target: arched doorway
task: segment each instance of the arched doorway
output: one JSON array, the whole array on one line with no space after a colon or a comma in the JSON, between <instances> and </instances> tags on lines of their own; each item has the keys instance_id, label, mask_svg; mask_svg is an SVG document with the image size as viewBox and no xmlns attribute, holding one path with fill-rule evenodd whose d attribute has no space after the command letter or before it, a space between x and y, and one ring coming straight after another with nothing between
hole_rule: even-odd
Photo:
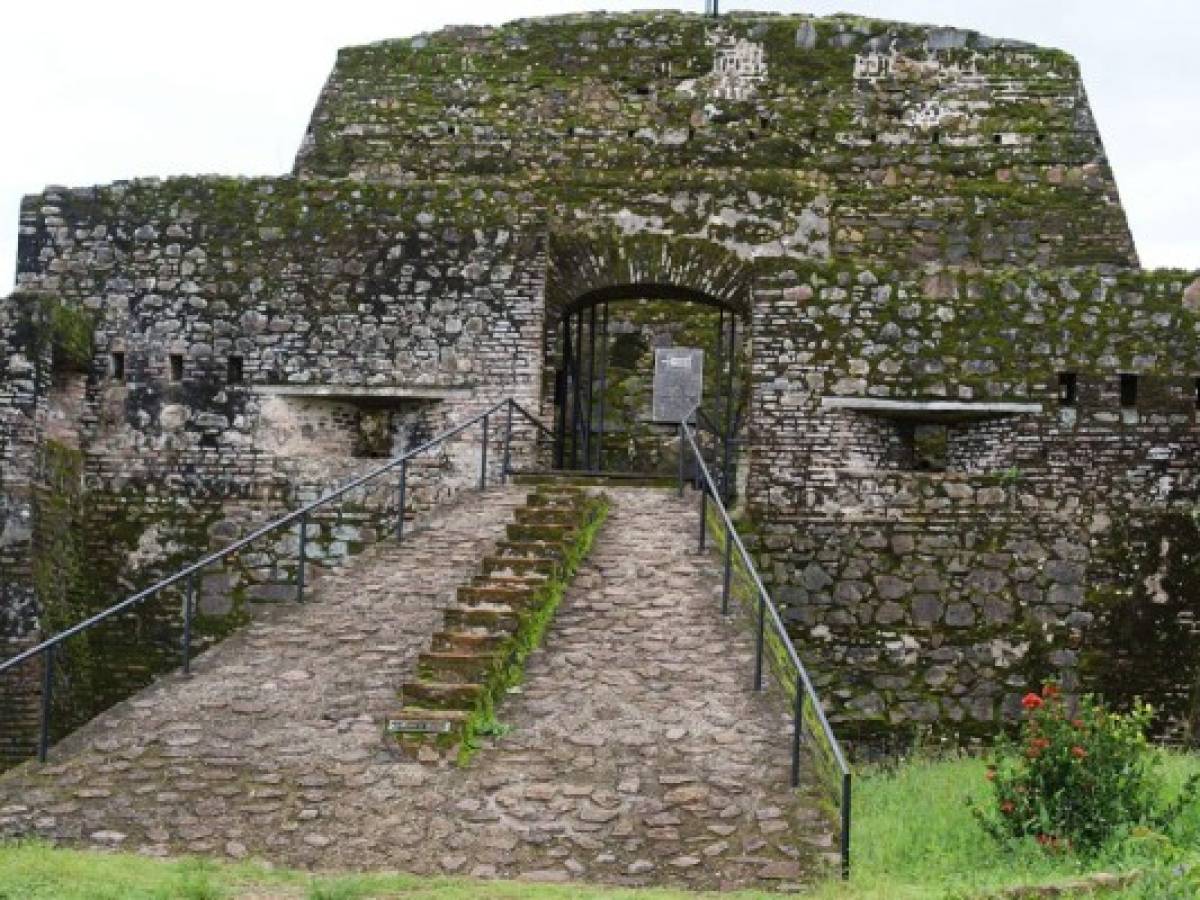
<instances>
[{"instance_id":1,"label":"arched doorway","mask_svg":"<svg viewBox=\"0 0 1200 900\"><path fill-rule=\"evenodd\" d=\"M551 352L554 368L555 469L663 476L677 471L677 424L697 401L701 411L692 418L712 455L713 470L724 485L731 486L737 438L745 423L748 406L747 325L741 312L703 291L672 285L645 283L608 286L586 292L561 310Z\"/></svg>"},{"instance_id":2,"label":"arched doorway","mask_svg":"<svg viewBox=\"0 0 1200 900\"><path fill-rule=\"evenodd\" d=\"M546 281L544 416L555 425L553 464L558 469L610 472L628 469L674 473L677 461L677 422L654 421L650 402L658 350L685 347L702 351L703 414L698 422L707 432L709 444L724 444L712 459L724 471L735 450L732 444L746 422L749 405L749 332L753 271L751 263L711 240L662 234L609 232L595 223L582 230L550 229Z\"/></svg>"}]
</instances>

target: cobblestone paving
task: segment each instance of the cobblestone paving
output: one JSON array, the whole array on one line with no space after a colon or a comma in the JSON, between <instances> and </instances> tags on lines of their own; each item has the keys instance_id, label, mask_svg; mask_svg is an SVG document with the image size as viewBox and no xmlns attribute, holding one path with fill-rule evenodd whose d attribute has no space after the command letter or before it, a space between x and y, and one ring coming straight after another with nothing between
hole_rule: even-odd
<instances>
[{"instance_id":1,"label":"cobblestone paving","mask_svg":"<svg viewBox=\"0 0 1200 900\"><path fill-rule=\"evenodd\" d=\"M696 507L664 491L612 490L613 510L540 649L530 659L525 685L498 710L511 732L488 742L465 771L452 765L430 766L398 758L381 732L381 718L395 707L395 689L434 629L457 584L468 577L525 492L511 488L448 510L400 548L382 545L319 584L313 603L251 626L198 660L192 680L169 678L104 715L55 749L48 767L25 766L0 779L0 831L162 855L185 852L260 857L280 863L326 869L389 869L413 872L714 887L793 884L807 879L832 847L828 825L804 798L788 789L788 718L779 696L750 692L753 644L745 630L719 616L720 564L694 552Z\"/></svg>"}]
</instances>

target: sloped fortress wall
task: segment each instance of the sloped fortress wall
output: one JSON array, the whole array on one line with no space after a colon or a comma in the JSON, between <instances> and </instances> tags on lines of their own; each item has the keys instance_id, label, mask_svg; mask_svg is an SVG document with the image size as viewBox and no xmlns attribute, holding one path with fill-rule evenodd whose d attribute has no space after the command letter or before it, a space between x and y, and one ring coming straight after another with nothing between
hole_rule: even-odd
<instances>
[{"instance_id":1,"label":"sloped fortress wall","mask_svg":"<svg viewBox=\"0 0 1200 900\"><path fill-rule=\"evenodd\" d=\"M701 299L739 318L749 358L744 525L846 732L871 737L920 723L976 733L990 729L1032 679L1051 673L1105 687L1107 671L1169 695L1172 720L1187 723L1195 694L1194 600L1183 577L1194 496L1199 285L1193 273L1143 273L1075 61L1065 53L964 31L840 17L636 13L522 20L499 28L461 28L340 51L290 175L271 179L181 178L45 191L22 205L18 292L0 313L38 326L8 332L1 395L5 636L17 644L111 602L122 591L509 394L550 418L564 312L602 296ZM283 546L246 572L218 573L209 586L214 639L262 603L289 599ZM420 474L430 497L468 482L479 460L478 438L466 436ZM328 555L345 555L379 532L372 515L395 516L385 497L365 498L362 521L327 524ZM38 582L39 563L68 547L95 561L76 577ZM1148 642L1173 665L1150 674L1139 649ZM65 480L29 463L50 447ZM170 664L167 652L133 661L142 673ZM1122 564L1120 547L1131 547L1150 577Z\"/></svg>"}]
</instances>

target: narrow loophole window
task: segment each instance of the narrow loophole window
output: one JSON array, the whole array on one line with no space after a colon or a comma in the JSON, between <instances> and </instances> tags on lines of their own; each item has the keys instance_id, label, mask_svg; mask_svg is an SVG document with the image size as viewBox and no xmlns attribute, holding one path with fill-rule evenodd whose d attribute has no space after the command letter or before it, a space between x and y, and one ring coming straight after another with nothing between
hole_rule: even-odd
<instances>
[{"instance_id":1,"label":"narrow loophole window","mask_svg":"<svg viewBox=\"0 0 1200 900\"><path fill-rule=\"evenodd\" d=\"M1138 376L1130 374L1122 374L1120 377L1120 397L1121 407L1128 408L1136 407L1138 399Z\"/></svg>"},{"instance_id":2,"label":"narrow loophole window","mask_svg":"<svg viewBox=\"0 0 1200 900\"><path fill-rule=\"evenodd\" d=\"M227 364L227 383L236 385L244 383L244 362L242 356L229 356Z\"/></svg>"},{"instance_id":3,"label":"narrow loophole window","mask_svg":"<svg viewBox=\"0 0 1200 900\"><path fill-rule=\"evenodd\" d=\"M110 367L111 365L111 377L117 381L125 381L125 353L119 351L111 353Z\"/></svg>"},{"instance_id":4,"label":"narrow loophole window","mask_svg":"<svg viewBox=\"0 0 1200 900\"><path fill-rule=\"evenodd\" d=\"M183 378L183 365L184 363L182 354L171 354L169 359L170 371L170 378L171 382L176 383L181 382Z\"/></svg>"},{"instance_id":5,"label":"narrow loophole window","mask_svg":"<svg viewBox=\"0 0 1200 900\"><path fill-rule=\"evenodd\" d=\"M1197 409L1200 409L1200 378L1194 379L1194 384L1195 404Z\"/></svg>"},{"instance_id":6,"label":"narrow loophole window","mask_svg":"<svg viewBox=\"0 0 1200 900\"><path fill-rule=\"evenodd\" d=\"M1076 373L1060 373L1058 377L1059 387L1059 401L1061 406L1073 406L1077 405L1078 399L1078 381Z\"/></svg>"}]
</instances>

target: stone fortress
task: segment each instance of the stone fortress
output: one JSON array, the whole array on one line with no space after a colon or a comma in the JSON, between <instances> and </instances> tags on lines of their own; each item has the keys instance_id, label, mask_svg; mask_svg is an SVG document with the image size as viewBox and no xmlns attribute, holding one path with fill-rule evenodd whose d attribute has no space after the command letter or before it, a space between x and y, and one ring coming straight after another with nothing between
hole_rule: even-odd
<instances>
[{"instance_id":1,"label":"stone fortress","mask_svg":"<svg viewBox=\"0 0 1200 900\"><path fill-rule=\"evenodd\" d=\"M746 411L738 452L739 519L825 697L839 737L874 740L927 727L966 737L992 732L1028 686L1046 675L1123 701L1138 693L1156 702L1166 733L1190 740L1200 719L1196 497L1200 398L1200 279L1195 272L1142 270L1076 62L1067 53L965 31L854 18L732 13L718 18L661 12L576 15L446 31L341 50L289 175L262 179L188 177L47 190L22 204L17 291L0 305L1 656L8 657L274 515L509 395L555 423L565 317L603 303L647 301L685 317L701 310L738 323L739 393ZM174 664L175 605L153 607L96 634L69 662L78 723ZM204 578L199 639L213 642L266 606L295 598L289 548L281 544ZM378 537L395 498L387 491L321 528L313 563L336 564ZM0 754L26 755L34 738L39 676L32 670L0 684ZM481 448L470 434L415 475L419 504L473 481ZM515 453L526 467L550 464L523 429Z\"/></svg>"}]
</instances>

